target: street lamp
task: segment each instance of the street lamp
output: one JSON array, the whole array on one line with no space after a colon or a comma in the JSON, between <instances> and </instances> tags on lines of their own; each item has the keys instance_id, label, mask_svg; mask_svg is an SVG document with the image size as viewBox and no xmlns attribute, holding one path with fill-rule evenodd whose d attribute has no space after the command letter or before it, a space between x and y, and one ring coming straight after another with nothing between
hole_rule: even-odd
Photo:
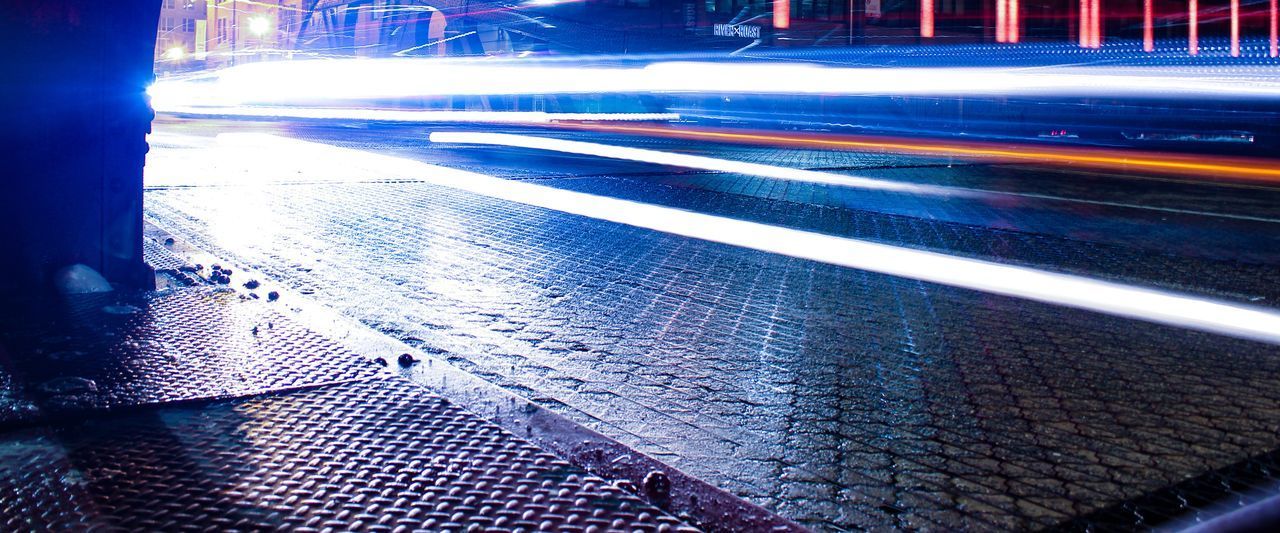
<instances>
[{"instance_id":1,"label":"street lamp","mask_svg":"<svg viewBox=\"0 0 1280 533\"><path fill-rule=\"evenodd\" d=\"M261 37L267 34L271 29L271 22L267 17L259 16L248 19L248 28L251 33L256 36Z\"/></svg>"},{"instance_id":2,"label":"street lamp","mask_svg":"<svg viewBox=\"0 0 1280 533\"><path fill-rule=\"evenodd\" d=\"M177 61L182 59L185 55L185 51L184 47L180 46L175 46L167 49L164 53L165 58L171 61Z\"/></svg>"}]
</instances>

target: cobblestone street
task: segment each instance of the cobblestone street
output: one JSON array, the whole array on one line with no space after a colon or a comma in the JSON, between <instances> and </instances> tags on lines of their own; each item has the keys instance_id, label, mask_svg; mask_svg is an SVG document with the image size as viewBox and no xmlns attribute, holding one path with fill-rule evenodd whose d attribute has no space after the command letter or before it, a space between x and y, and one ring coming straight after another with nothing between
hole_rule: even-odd
<instances>
[{"instance_id":1,"label":"cobblestone street","mask_svg":"<svg viewBox=\"0 0 1280 533\"><path fill-rule=\"evenodd\" d=\"M799 259L559 212L364 169L313 172L343 162L291 158L287 151L248 172L228 163L191 174L175 170L214 141L218 125L157 122L145 196L147 221L227 263L252 269L295 292L770 510L821 531L897 527L982 530L1124 526L1185 518L1184 483L1215 471L1275 461L1280 441L1280 351L1272 345ZM935 198L500 147L431 144L424 128L365 129L263 122L237 129L355 149L541 185L792 228L1271 307L1280 299L1276 190L1180 183L888 154L698 144L562 131L535 134L910 182L1029 194L1006 201Z\"/></svg>"}]
</instances>

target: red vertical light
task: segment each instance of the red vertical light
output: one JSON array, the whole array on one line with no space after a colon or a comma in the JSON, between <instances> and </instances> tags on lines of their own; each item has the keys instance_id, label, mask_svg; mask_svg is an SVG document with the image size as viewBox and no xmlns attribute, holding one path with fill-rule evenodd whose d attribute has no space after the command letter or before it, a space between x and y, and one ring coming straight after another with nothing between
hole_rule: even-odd
<instances>
[{"instance_id":1,"label":"red vertical light","mask_svg":"<svg viewBox=\"0 0 1280 533\"><path fill-rule=\"evenodd\" d=\"M1152 52L1154 48L1153 13L1153 0L1144 0L1143 11L1144 18L1143 23L1143 49L1147 52Z\"/></svg>"},{"instance_id":2,"label":"red vertical light","mask_svg":"<svg viewBox=\"0 0 1280 533\"><path fill-rule=\"evenodd\" d=\"M1006 42L1007 38L1007 0L996 0L996 38L997 42Z\"/></svg>"},{"instance_id":3,"label":"red vertical light","mask_svg":"<svg viewBox=\"0 0 1280 533\"><path fill-rule=\"evenodd\" d=\"M1198 4L1197 0L1189 0L1189 6L1188 35L1189 55L1198 55Z\"/></svg>"},{"instance_id":4,"label":"red vertical light","mask_svg":"<svg viewBox=\"0 0 1280 533\"><path fill-rule=\"evenodd\" d=\"M1237 58L1240 54L1239 29L1239 0L1231 0L1230 5L1230 55Z\"/></svg>"},{"instance_id":5,"label":"red vertical light","mask_svg":"<svg viewBox=\"0 0 1280 533\"><path fill-rule=\"evenodd\" d=\"M1100 5L1101 0L1090 0L1090 22L1091 26L1090 35L1090 47L1095 48L1099 48L1101 43Z\"/></svg>"},{"instance_id":6,"label":"red vertical light","mask_svg":"<svg viewBox=\"0 0 1280 533\"><path fill-rule=\"evenodd\" d=\"M920 0L921 4L920 17L920 33L921 37L930 38L934 37L934 0Z\"/></svg>"},{"instance_id":7,"label":"red vertical light","mask_svg":"<svg viewBox=\"0 0 1280 533\"><path fill-rule=\"evenodd\" d=\"M1007 7L1008 11L1006 24L1007 36L1007 41L1011 43L1017 43L1020 39L1019 0L1007 0Z\"/></svg>"},{"instance_id":8,"label":"red vertical light","mask_svg":"<svg viewBox=\"0 0 1280 533\"><path fill-rule=\"evenodd\" d=\"M773 27L776 29L787 29L790 25L790 0L773 0Z\"/></svg>"},{"instance_id":9,"label":"red vertical light","mask_svg":"<svg viewBox=\"0 0 1280 533\"><path fill-rule=\"evenodd\" d=\"M1079 0L1079 6L1080 10L1078 27L1079 41L1079 46L1083 48L1088 47L1090 42L1089 36L1088 11L1089 0Z\"/></svg>"},{"instance_id":10,"label":"red vertical light","mask_svg":"<svg viewBox=\"0 0 1280 533\"><path fill-rule=\"evenodd\" d=\"M1278 36L1280 36L1280 25L1278 25L1278 17L1277 0L1270 0L1269 8L1270 22L1270 30L1269 53L1270 57L1275 57L1280 56L1280 46L1278 46Z\"/></svg>"}]
</instances>

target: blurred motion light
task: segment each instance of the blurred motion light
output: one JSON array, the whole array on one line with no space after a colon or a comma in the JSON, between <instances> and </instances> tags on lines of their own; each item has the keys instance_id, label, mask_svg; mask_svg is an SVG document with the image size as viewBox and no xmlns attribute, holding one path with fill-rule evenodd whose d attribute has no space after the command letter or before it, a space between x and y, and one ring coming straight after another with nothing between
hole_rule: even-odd
<instances>
[{"instance_id":1,"label":"blurred motion light","mask_svg":"<svg viewBox=\"0 0 1280 533\"><path fill-rule=\"evenodd\" d=\"M666 121L679 120L681 115L673 113L562 113L507 111L455 111L337 108L249 106L203 106L199 107L167 106L163 101L152 106L157 111L192 116L324 119L417 123L480 123L503 124L547 124L557 122L589 121L593 122L614 121Z\"/></svg>"},{"instance_id":2,"label":"blurred motion light","mask_svg":"<svg viewBox=\"0 0 1280 533\"><path fill-rule=\"evenodd\" d=\"M1257 307L1020 266L993 262L730 218L676 208L596 195L423 163L412 159L258 133L223 133L216 138L221 150L212 155L225 164L209 166L232 184L256 176L245 171L274 176L299 174L288 170L298 165L322 169L324 181L366 181L371 173L385 179L405 179L575 215L835 265L1164 324L1280 344L1280 311ZM431 141L460 140L457 132L431 134ZM246 233L263 229L244 227L227 233Z\"/></svg>"},{"instance_id":3,"label":"blurred motion light","mask_svg":"<svg viewBox=\"0 0 1280 533\"><path fill-rule=\"evenodd\" d=\"M344 101L385 98L466 95L648 93L830 94L835 95L1077 96L1119 97L1124 96L1272 98L1280 92L1280 79L1269 76L1223 78L1209 73L1165 72L1119 67L1058 67L1022 70L1001 68L923 68L902 69L825 67L808 64L684 62L660 62L637 68L524 64L405 58L252 63L221 70L203 80L163 80L153 85L150 92L158 105L183 106L260 104L272 105L321 100Z\"/></svg>"},{"instance_id":4,"label":"blurred motion light","mask_svg":"<svg viewBox=\"0 0 1280 533\"><path fill-rule=\"evenodd\" d=\"M526 135L476 132L433 132L430 137L433 142L451 142L527 148L594 156L729 173L751 175L783 180L895 192L953 197L981 197L986 195L979 191L952 187L910 183L738 161L686 154Z\"/></svg>"},{"instance_id":5,"label":"blurred motion light","mask_svg":"<svg viewBox=\"0 0 1280 533\"><path fill-rule=\"evenodd\" d=\"M184 47L180 46L175 46L169 48L165 50L164 55L165 59L172 61L177 61L182 59L185 55L185 51Z\"/></svg>"},{"instance_id":6,"label":"blurred motion light","mask_svg":"<svg viewBox=\"0 0 1280 533\"><path fill-rule=\"evenodd\" d=\"M673 234L846 267L1036 301L1197 330L1280 344L1280 313L1272 310L1072 275L854 239L579 192L432 165L407 159L322 144L336 165L360 166L362 176L375 167L384 175L397 172L429 183L513 202ZM431 133L432 142L448 138L439 132Z\"/></svg>"}]
</instances>

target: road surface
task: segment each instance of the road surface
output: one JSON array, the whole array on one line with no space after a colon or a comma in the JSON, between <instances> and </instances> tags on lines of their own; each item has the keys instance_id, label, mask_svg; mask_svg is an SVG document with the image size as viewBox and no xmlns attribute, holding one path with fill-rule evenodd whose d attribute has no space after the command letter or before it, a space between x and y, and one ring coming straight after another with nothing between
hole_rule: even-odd
<instances>
[{"instance_id":1,"label":"road surface","mask_svg":"<svg viewBox=\"0 0 1280 533\"><path fill-rule=\"evenodd\" d=\"M1269 461L1280 444L1280 350L1271 344L1041 301L816 261L577 214L490 194L428 178L460 170L522 184L670 208L651 218L688 212L1061 274L1270 311L1280 298L1280 188L1197 179L863 151L777 148L564 129L445 127L313 121L217 121L160 117L154 126L145 197L147 220L231 264L249 267L303 295L716 485L816 529L911 528L1024 529L1181 520L1178 497L1224 498L1195 481ZM483 131L587 142L981 193L949 196L870 189L526 148L429 141L435 131Z\"/></svg>"}]
</instances>

